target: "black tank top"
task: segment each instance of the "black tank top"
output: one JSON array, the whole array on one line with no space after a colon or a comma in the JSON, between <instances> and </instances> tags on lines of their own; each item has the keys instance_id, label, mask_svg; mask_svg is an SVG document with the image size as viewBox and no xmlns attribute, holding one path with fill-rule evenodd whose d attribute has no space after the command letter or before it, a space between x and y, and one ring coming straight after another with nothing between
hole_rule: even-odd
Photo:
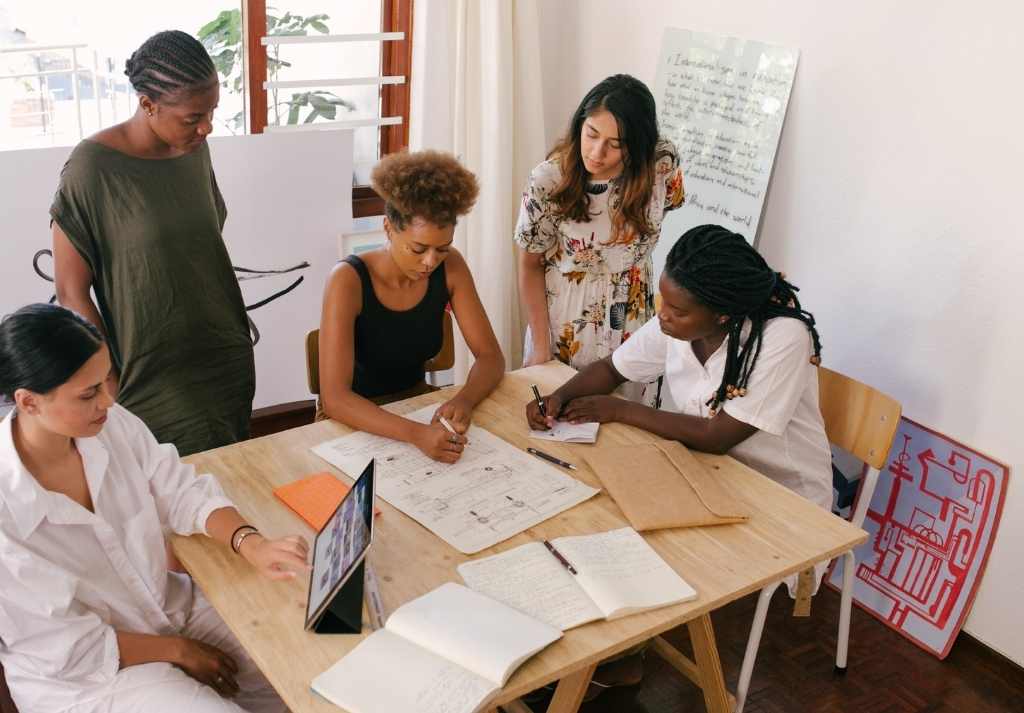
<instances>
[{"instance_id":1,"label":"black tank top","mask_svg":"<svg viewBox=\"0 0 1024 713\"><path fill-rule=\"evenodd\" d=\"M413 387L425 379L424 363L440 351L443 341L443 314L450 297L447 289L445 266L443 262L429 276L426 294L418 304L408 310L400 311L391 310L380 303L374 290L367 266L358 256L351 255L343 259L359 273L362 287L362 308L355 321L354 338L354 364L352 390L359 395L370 398L402 391Z\"/></svg>"}]
</instances>

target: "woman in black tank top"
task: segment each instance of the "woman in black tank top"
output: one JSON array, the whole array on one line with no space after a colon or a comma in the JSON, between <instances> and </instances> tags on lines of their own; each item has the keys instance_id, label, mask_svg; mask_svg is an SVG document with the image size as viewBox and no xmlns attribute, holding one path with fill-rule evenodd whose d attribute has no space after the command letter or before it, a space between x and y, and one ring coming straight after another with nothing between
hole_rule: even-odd
<instances>
[{"instance_id":1,"label":"woman in black tank top","mask_svg":"<svg viewBox=\"0 0 1024 713\"><path fill-rule=\"evenodd\" d=\"M389 240L385 247L343 260L332 272L326 285L320 329L320 377L321 405L324 415L353 428L412 443L433 459L454 463L461 455L473 409L496 387L504 372L504 359L465 261L452 244L456 219L470 211L479 191L475 176L448 154L428 151L387 156L373 169L372 185L385 201L384 227ZM438 408L430 425L420 424L383 410L376 404L430 390L424 380L424 363L442 349L444 312L449 305L475 360L463 389ZM454 435L440 423L442 417L454 428Z\"/></svg>"}]
</instances>

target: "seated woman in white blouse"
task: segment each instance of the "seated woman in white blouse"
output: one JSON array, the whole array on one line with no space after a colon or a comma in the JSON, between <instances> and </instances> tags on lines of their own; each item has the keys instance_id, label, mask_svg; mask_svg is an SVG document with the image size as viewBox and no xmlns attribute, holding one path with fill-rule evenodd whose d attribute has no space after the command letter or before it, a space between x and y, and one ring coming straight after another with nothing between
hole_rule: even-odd
<instances>
[{"instance_id":1,"label":"seated woman in white blouse","mask_svg":"<svg viewBox=\"0 0 1024 713\"><path fill-rule=\"evenodd\" d=\"M658 287L663 301L657 315L627 339L610 357L590 365L544 399L547 418L532 401L526 408L530 427L545 430L558 418L576 422L618 422L630 424L700 451L728 454L826 509L832 502L831 456L818 403L818 380L815 366L820 362L820 344L813 316L800 307L795 288L769 266L743 237L717 225L705 225L688 230L672 247ZM676 410L663 410L605 395L625 381L649 382L661 377Z\"/></svg>"},{"instance_id":2,"label":"seated woman in white blouse","mask_svg":"<svg viewBox=\"0 0 1024 713\"><path fill-rule=\"evenodd\" d=\"M289 579L307 571L308 544L298 536L268 541L245 523L211 475L196 476L193 468L181 463L173 446L159 444L139 419L114 403L106 385L112 362L102 336L90 323L62 307L40 304L27 306L0 321L0 392L14 401L15 407L0 426L0 654L12 697L21 711L90 713L127 711L209 713L284 711L285 707L214 610L186 575L168 572L164 530L183 535L203 533L229 546L270 579Z\"/></svg>"}]
</instances>

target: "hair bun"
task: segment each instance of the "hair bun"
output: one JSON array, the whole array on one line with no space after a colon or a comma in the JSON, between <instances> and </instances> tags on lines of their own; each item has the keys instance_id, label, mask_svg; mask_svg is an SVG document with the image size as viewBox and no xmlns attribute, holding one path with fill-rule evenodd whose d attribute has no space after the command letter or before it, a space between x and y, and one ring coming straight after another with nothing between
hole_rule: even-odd
<instances>
[{"instance_id":1,"label":"hair bun","mask_svg":"<svg viewBox=\"0 0 1024 713\"><path fill-rule=\"evenodd\" d=\"M125 69L124 73L127 77L131 78L134 72L135 66L135 57L136 53L134 51L131 56L125 61Z\"/></svg>"}]
</instances>

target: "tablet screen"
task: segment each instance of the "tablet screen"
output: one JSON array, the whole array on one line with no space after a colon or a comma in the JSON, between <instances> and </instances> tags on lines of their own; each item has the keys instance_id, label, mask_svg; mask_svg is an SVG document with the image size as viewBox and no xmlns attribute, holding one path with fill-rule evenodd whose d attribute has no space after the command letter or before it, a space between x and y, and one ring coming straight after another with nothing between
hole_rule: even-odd
<instances>
[{"instance_id":1,"label":"tablet screen","mask_svg":"<svg viewBox=\"0 0 1024 713\"><path fill-rule=\"evenodd\" d=\"M320 615L320 610L334 595L362 560L369 546L372 532L374 488L373 484L374 464L372 459L317 536L314 545L313 567L306 616L307 629Z\"/></svg>"}]
</instances>

